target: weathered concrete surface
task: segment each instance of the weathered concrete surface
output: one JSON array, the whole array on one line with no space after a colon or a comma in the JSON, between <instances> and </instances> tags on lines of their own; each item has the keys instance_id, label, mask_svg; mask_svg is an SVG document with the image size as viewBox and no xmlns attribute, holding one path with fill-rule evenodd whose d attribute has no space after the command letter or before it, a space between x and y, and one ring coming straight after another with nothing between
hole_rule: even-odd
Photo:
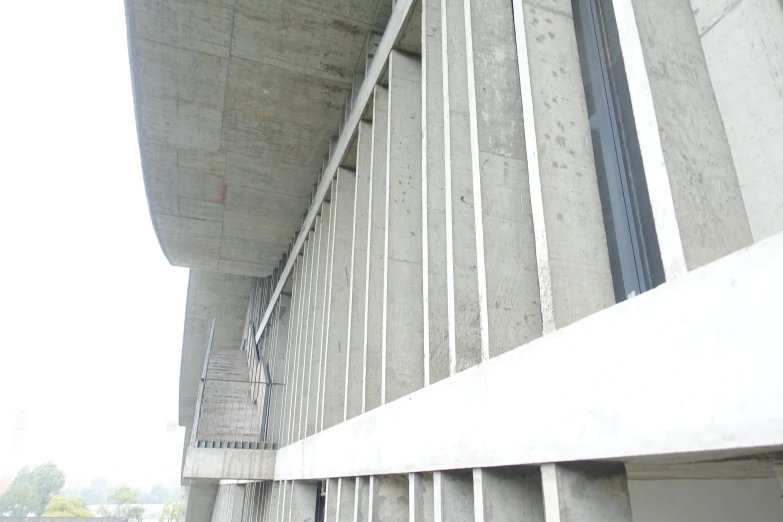
<instances>
[{"instance_id":1,"label":"weathered concrete surface","mask_svg":"<svg viewBox=\"0 0 783 522\"><path fill-rule=\"evenodd\" d=\"M370 217L369 248L367 260L367 285L368 297L365 332L365 384L363 400L363 411L369 411L381 405L383 296L384 266L386 194L386 144L388 129L388 89L379 86L374 89L373 101L372 170L370 184Z\"/></svg>"},{"instance_id":2,"label":"weathered concrete surface","mask_svg":"<svg viewBox=\"0 0 783 522\"><path fill-rule=\"evenodd\" d=\"M193 482L189 483L181 487L181 491L179 515L178 522L210 522L217 495L218 487L217 482L212 483Z\"/></svg>"},{"instance_id":3,"label":"weathered concrete surface","mask_svg":"<svg viewBox=\"0 0 783 522\"><path fill-rule=\"evenodd\" d=\"M180 371L179 402L179 425L184 426L192 426L199 381L202 373L213 318L216 319L213 347L213 365L209 370L211 376L226 378L240 377L247 378L247 365L244 352L240 352L246 312L252 281L251 277L223 274L201 270L191 270L189 280Z\"/></svg>"},{"instance_id":4,"label":"weathered concrete surface","mask_svg":"<svg viewBox=\"0 0 783 522\"><path fill-rule=\"evenodd\" d=\"M421 175L422 153L421 118L422 97L421 90L421 65L419 59L393 51L389 60L389 78L387 151L384 280L384 296L382 402L387 403L424 386L424 365L422 285L422 194Z\"/></svg>"},{"instance_id":5,"label":"weathered concrete surface","mask_svg":"<svg viewBox=\"0 0 783 522\"><path fill-rule=\"evenodd\" d=\"M350 280L356 174L346 169L338 169L337 179L333 182L331 231L334 239L331 243L329 276L330 286L328 303L327 336L323 359L325 367L324 373L322 410L323 418L320 428L326 429L344 420L347 361L349 329Z\"/></svg>"},{"instance_id":6,"label":"weathered concrete surface","mask_svg":"<svg viewBox=\"0 0 783 522\"><path fill-rule=\"evenodd\" d=\"M355 489L356 485L356 479L352 478L341 478L339 482L339 498L337 516L335 520L337 522L353 522L355 510L354 503L356 499L356 493Z\"/></svg>"},{"instance_id":7,"label":"weathered concrete surface","mask_svg":"<svg viewBox=\"0 0 783 522\"><path fill-rule=\"evenodd\" d=\"M726 131L753 237L757 241L783 230L783 146L783 92L780 87L783 76L783 4L776 0L691 0L712 84Z\"/></svg>"},{"instance_id":8,"label":"weathered concrete surface","mask_svg":"<svg viewBox=\"0 0 783 522\"><path fill-rule=\"evenodd\" d=\"M369 32L383 30L391 12L392 0L343 0L336 2L283 1L259 2L248 0L215 3L205 0L126 0L129 47L141 157L150 212L161 245L171 264L238 274L267 275L277 264L297 228L299 215L306 209L312 184L317 181L323 155L343 118L343 107L351 92L354 72L364 68L364 46Z\"/></svg>"},{"instance_id":9,"label":"weathered concrete surface","mask_svg":"<svg viewBox=\"0 0 783 522\"><path fill-rule=\"evenodd\" d=\"M360 122L358 132L356 182L354 208L353 239L350 285L351 302L345 396L345 418L352 418L362 413L362 398L364 391L365 349L365 315L367 303L367 267L370 197L370 179L372 164L372 125L366 122Z\"/></svg>"},{"instance_id":10,"label":"weathered concrete surface","mask_svg":"<svg viewBox=\"0 0 783 522\"><path fill-rule=\"evenodd\" d=\"M622 57L630 89L630 95L663 266L667 281L750 244L752 236L726 134L712 86L691 5L688 0L669 0L653 3L635 0L620 0L614 5Z\"/></svg>"},{"instance_id":11,"label":"weathered concrete surface","mask_svg":"<svg viewBox=\"0 0 783 522\"><path fill-rule=\"evenodd\" d=\"M188 449L182 478L214 481L223 480L273 480L277 452L269 450L243 449L191 448Z\"/></svg>"},{"instance_id":12,"label":"weathered concrete surface","mask_svg":"<svg viewBox=\"0 0 783 522\"><path fill-rule=\"evenodd\" d=\"M408 475L409 493L409 522L434 522L434 494L433 475L430 473L413 473Z\"/></svg>"},{"instance_id":13,"label":"weathered concrete surface","mask_svg":"<svg viewBox=\"0 0 783 522\"><path fill-rule=\"evenodd\" d=\"M783 400L783 383L778 375L783 359L779 344L783 327L776 314L783 304L783 233L663 285L486 362L278 452L277 479L292 477L348 476L596 459L633 460L645 455L671 458L676 454L712 452L714 459L740 448L760 452L783 447L783 413L777 405ZM753 379L738 379L737 373L753 367ZM568 387L552 387L553 374ZM704 360L710 360L710 372L703 372ZM635 338L634 349L629 351L627 339Z\"/></svg>"},{"instance_id":14,"label":"weathered concrete surface","mask_svg":"<svg viewBox=\"0 0 783 522\"><path fill-rule=\"evenodd\" d=\"M464 470L460 472L435 472L433 477L434 481L434 522L474 522L474 498L472 472Z\"/></svg>"},{"instance_id":15,"label":"weathered concrete surface","mask_svg":"<svg viewBox=\"0 0 783 522\"><path fill-rule=\"evenodd\" d=\"M476 522L500 522L510 520L523 520L527 522L544 522L544 503L542 497L542 487L541 474L537 468L499 468L495 469L473 469L474 510ZM566 522L560 518L546 516L547 522ZM594 519L583 519L587 522Z\"/></svg>"},{"instance_id":16,"label":"weathered concrete surface","mask_svg":"<svg viewBox=\"0 0 783 522\"><path fill-rule=\"evenodd\" d=\"M541 467L540 481L542 486L534 488L537 492L543 490L543 500L547 521L570 522L632 522L631 502L628 490L627 475L623 464L581 464L547 464Z\"/></svg>"},{"instance_id":17,"label":"weathered concrete surface","mask_svg":"<svg viewBox=\"0 0 783 522\"><path fill-rule=\"evenodd\" d=\"M370 513L369 522L409 522L409 491L408 478L404 476L387 475L372 477L370 481Z\"/></svg>"}]
</instances>

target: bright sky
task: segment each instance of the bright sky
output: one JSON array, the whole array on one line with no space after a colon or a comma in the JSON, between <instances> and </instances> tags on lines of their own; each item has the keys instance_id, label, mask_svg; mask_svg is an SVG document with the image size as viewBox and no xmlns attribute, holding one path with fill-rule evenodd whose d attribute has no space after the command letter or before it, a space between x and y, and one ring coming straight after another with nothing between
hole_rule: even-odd
<instances>
[{"instance_id":1,"label":"bright sky","mask_svg":"<svg viewBox=\"0 0 783 522\"><path fill-rule=\"evenodd\" d=\"M188 270L169 266L160 249L151 224L145 197L135 127L122 0L38 1L5 2L0 17L0 174L2 179L0 285L0 478L14 475L18 466L52 460L65 471L70 484L101 476L142 486L165 481L179 474L183 429L167 432L167 423L177 420L178 381ZM26 431L13 430L26 410Z\"/></svg>"}]
</instances>

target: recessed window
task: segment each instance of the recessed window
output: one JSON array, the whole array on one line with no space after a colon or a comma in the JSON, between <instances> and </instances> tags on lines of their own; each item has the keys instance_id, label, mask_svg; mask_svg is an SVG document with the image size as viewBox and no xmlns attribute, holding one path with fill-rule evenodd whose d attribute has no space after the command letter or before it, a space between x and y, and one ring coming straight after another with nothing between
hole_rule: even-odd
<instances>
[{"instance_id":1,"label":"recessed window","mask_svg":"<svg viewBox=\"0 0 783 522\"><path fill-rule=\"evenodd\" d=\"M572 0L573 12L583 80L586 97L597 174L616 300L619 302L652 288L664 281L662 267L630 103L630 98L610 0Z\"/></svg>"}]
</instances>

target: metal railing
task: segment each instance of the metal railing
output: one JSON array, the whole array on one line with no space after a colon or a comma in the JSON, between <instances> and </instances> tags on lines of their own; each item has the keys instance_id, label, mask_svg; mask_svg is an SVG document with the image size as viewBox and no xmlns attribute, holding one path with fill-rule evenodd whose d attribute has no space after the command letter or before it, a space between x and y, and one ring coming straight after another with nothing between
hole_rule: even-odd
<instances>
[{"instance_id":1,"label":"metal railing","mask_svg":"<svg viewBox=\"0 0 783 522\"><path fill-rule=\"evenodd\" d=\"M209 377L208 373L214 339L215 323L213 318L208 345L198 391L190 446L206 448L265 449L272 449L272 444L267 440L270 406L273 395L279 387L278 383L271 383L267 364L262 364L263 372L261 376L264 380L247 380Z\"/></svg>"}]
</instances>

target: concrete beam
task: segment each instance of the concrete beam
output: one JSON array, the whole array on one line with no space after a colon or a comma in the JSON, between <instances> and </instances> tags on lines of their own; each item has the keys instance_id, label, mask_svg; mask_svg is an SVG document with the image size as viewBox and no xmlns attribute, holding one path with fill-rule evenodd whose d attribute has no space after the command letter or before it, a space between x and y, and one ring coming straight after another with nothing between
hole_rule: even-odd
<instances>
[{"instance_id":1,"label":"concrete beam","mask_svg":"<svg viewBox=\"0 0 783 522\"><path fill-rule=\"evenodd\" d=\"M421 65L419 59L395 51L390 55L389 75L386 192L383 325L382 330L382 403L388 403L424 386L424 364L422 286L422 188L421 177L422 147L421 124Z\"/></svg>"},{"instance_id":2,"label":"concrete beam","mask_svg":"<svg viewBox=\"0 0 783 522\"><path fill-rule=\"evenodd\" d=\"M783 414L777 406L783 399L783 382L778 375L783 359L778 341L783 335L783 325L775 314L783 305L783 235L778 235L638 296L461 373L299 443L278 452L276 478L369 475L600 459L630 460L640 456L660 456L704 452L724 453L741 448L760 451L770 447L783 447ZM552 388L553 374L564 386ZM741 378L745 370L752 371L753 378ZM710 372L704 371L704 361L709 361Z\"/></svg>"},{"instance_id":3,"label":"concrete beam","mask_svg":"<svg viewBox=\"0 0 783 522\"><path fill-rule=\"evenodd\" d=\"M216 481L223 480L271 480L274 475L276 456L274 451L266 450L199 448L188 448L183 471L183 479Z\"/></svg>"}]
</instances>

